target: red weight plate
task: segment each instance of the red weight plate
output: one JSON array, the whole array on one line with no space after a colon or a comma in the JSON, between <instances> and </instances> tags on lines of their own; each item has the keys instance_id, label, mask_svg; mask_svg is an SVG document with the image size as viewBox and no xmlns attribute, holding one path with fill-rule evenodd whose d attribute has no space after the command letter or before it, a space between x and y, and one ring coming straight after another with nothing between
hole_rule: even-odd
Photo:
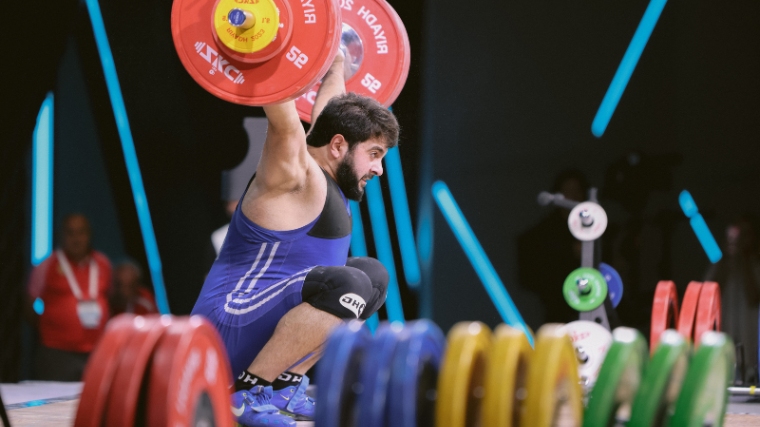
<instances>
[{"instance_id":1,"label":"red weight plate","mask_svg":"<svg viewBox=\"0 0 760 427\"><path fill-rule=\"evenodd\" d=\"M377 100L386 107L391 105L398 97L407 79L410 65L410 46L407 32L402 21L394 9L384 0L341 0L342 23L354 30L362 41L363 55L359 68L346 82L346 91L369 96ZM319 85L315 87L298 99L296 103L301 119L311 123L311 112Z\"/></svg>"},{"instance_id":2,"label":"red weight plate","mask_svg":"<svg viewBox=\"0 0 760 427\"><path fill-rule=\"evenodd\" d=\"M122 314L109 321L103 336L88 360L83 377L84 383L74 424L75 427L100 427L103 423L106 406L122 350L136 329L134 321L138 317L131 314Z\"/></svg>"},{"instance_id":3,"label":"red weight plate","mask_svg":"<svg viewBox=\"0 0 760 427\"><path fill-rule=\"evenodd\" d=\"M212 94L227 101L247 105L266 105L296 99L307 91L326 73L339 47L340 27L340 14L338 0L276 0L281 2L280 15L284 20L285 29L291 34L287 44L269 60L261 63L245 63L239 55L234 58L224 50L216 40L211 22L215 4L214 0L175 0L172 9L172 36L181 62L195 81ZM292 25L292 30L286 28Z\"/></svg>"},{"instance_id":4,"label":"red weight plate","mask_svg":"<svg viewBox=\"0 0 760 427\"><path fill-rule=\"evenodd\" d=\"M653 354L659 342L661 334L667 329L674 328L679 314L677 291L676 287L673 281L660 281L656 288L652 312L650 339L650 354Z\"/></svg>"},{"instance_id":5,"label":"red weight plate","mask_svg":"<svg viewBox=\"0 0 760 427\"><path fill-rule=\"evenodd\" d=\"M697 309L694 336L694 344L696 349L698 347L702 334L708 331L720 331L721 325L721 302L720 289L718 283L714 282L704 282L701 290Z\"/></svg>"},{"instance_id":6,"label":"red weight plate","mask_svg":"<svg viewBox=\"0 0 760 427\"><path fill-rule=\"evenodd\" d=\"M193 316L188 318L175 318L159 341L154 351L150 370L146 403L147 425L153 427L164 427L210 425L218 427L233 427L232 414L230 410L228 385L232 383L232 376L226 352L217 331L210 323L200 316Z\"/></svg>"},{"instance_id":7,"label":"red weight plate","mask_svg":"<svg viewBox=\"0 0 760 427\"><path fill-rule=\"evenodd\" d=\"M138 403L141 398L141 391L146 375L146 369L150 360L156 344L172 321L172 316L166 316L152 315L136 318L134 322L137 328L128 343L124 346L113 383L113 389L119 392L110 394L105 418L109 427L134 427ZM145 424L141 422L137 424Z\"/></svg>"},{"instance_id":8,"label":"red weight plate","mask_svg":"<svg viewBox=\"0 0 760 427\"><path fill-rule=\"evenodd\" d=\"M690 342L693 342L694 334L694 327L698 304L700 298L700 294L703 284L700 282L693 281L689 283L681 305L681 312L679 317L677 330L682 335Z\"/></svg>"}]
</instances>

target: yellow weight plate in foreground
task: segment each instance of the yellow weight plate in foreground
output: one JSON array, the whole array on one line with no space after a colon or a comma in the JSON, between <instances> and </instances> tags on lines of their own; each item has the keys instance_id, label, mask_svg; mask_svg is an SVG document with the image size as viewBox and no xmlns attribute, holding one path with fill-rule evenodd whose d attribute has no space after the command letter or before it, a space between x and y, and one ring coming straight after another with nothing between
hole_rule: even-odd
<instances>
[{"instance_id":1,"label":"yellow weight plate in foreground","mask_svg":"<svg viewBox=\"0 0 760 427\"><path fill-rule=\"evenodd\" d=\"M521 427L576 426L581 426L583 409L582 398L582 393L578 377L578 364L571 341L563 325L557 324L547 324L539 329L535 349L535 353L528 370L527 383L527 396L525 404L525 413L521 420Z\"/></svg>"},{"instance_id":2,"label":"yellow weight plate in foreground","mask_svg":"<svg viewBox=\"0 0 760 427\"><path fill-rule=\"evenodd\" d=\"M279 12L273 0L218 0L214 12L214 28L221 42L234 51L244 53L253 53L263 49L273 41L279 28Z\"/></svg>"},{"instance_id":3,"label":"yellow weight plate in foreground","mask_svg":"<svg viewBox=\"0 0 760 427\"><path fill-rule=\"evenodd\" d=\"M526 381L529 364L533 355L533 351L524 333L505 324L501 324L494 331L491 349L486 368L485 395L482 404L482 425L490 427L519 427L520 416L523 411L526 394Z\"/></svg>"},{"instance_id":4,"label":"yellow weight plate in foreground","mask_svg":"<svg viewBox=\"0 0 760 427\"><path fill-rule=\"evenodd\" d=\"M438 383L438 396L436 404L436 427L466 427L479 424L480 404L485 392L484 385L485 369L491 344L491 331L485 324L478 322L460 322L453 327L448 335L448 350L444 358L444 363L440 371Z\"/></svg>"}]
</instances>

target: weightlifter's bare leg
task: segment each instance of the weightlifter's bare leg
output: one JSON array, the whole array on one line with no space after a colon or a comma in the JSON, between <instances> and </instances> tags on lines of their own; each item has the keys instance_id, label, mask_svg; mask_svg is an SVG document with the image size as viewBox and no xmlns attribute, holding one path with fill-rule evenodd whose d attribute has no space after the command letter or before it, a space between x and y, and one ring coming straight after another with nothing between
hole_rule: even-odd
<instances>
[{"instance_id":1,"label":"weightlifter's bare leg","mask_svg":"<svg viewBox=\"0 0 760 427\"><path fill-rule=\"evenodd\" d=\"M322 346L326 340L330 331L339 325L343 320L329 313L317 309L307 303L302 303L291 310L280 319L272 337L263 348L251 364L247 371L267 381L272 382L282 373L302 359ZM319 359L316 354L291 371L296 373L303 374Z\"/></svg>"}]
</instances>

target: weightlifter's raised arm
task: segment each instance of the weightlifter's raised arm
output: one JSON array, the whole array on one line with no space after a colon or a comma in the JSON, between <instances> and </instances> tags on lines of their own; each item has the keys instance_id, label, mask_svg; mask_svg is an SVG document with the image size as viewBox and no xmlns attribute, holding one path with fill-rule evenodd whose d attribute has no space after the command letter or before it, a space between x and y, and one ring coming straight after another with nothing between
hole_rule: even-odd
<instances>
[{"instance_id":1,"label":"weightlifter's raised arm","mask_svg":"<svg viewBox=\"0 0 760 427\"><path fill-rule=\"evenodd\" d=\"M311 114L311 119L312 127L318 117L330 99L336 96L346 93L344 67L344 56L340 48L330 68L327 73L323 78L315 100Z\"/></svg>"},{"instance_id":2,"label":"weightlifter's raised arm","mask_svg":"<svg viewBox=\"0 0 760 427\"><path fill-rule=\"evenodd\" d=\"M256 186L272 190L291 191L303 185L309 164L309 155L307 150L305 134L293 100L283 103L264 107L268 122L267 134L261 158L257 170Z\"/></svg>"}]
</instances>

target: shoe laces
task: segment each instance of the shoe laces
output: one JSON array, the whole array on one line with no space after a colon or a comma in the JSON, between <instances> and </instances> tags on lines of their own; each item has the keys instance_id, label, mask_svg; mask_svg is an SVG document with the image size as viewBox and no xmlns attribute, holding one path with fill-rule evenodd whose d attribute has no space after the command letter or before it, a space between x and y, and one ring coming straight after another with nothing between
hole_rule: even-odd
<instances>
[{"instance_id":1,"label":"shoe laces","mask_svg":"<svg viewBox=\"0 0 760 427\"><path fill-rule=\"evenodd\" d=\"M250 405L254 407L258 407L271 404L271 396L264 392L264 386L259 385L250 390L250 393L246 393L244 396L245 401Z\"/></svg>"}]
</instances>

